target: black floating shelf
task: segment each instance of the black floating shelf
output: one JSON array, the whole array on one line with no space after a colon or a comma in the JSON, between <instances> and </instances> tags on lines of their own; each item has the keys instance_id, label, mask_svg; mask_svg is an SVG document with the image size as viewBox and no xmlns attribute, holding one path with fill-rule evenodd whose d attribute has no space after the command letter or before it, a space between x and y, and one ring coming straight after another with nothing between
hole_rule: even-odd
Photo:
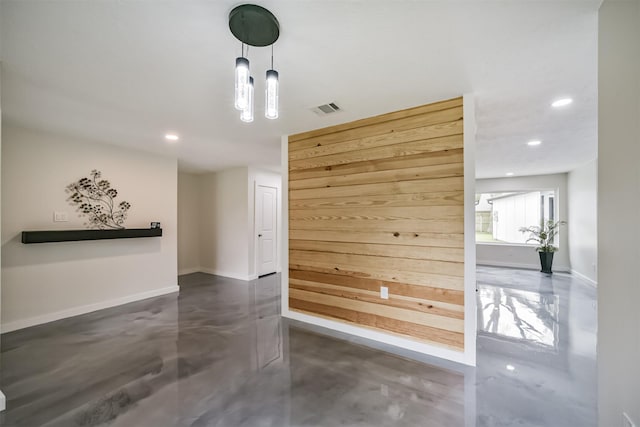
<instances>
[{"instance_id":1,"label":"black floating shelf","mask_svg":"<svg viewBox=\"0 0 640 427\"><path fill-rule=\"evenodd\" d=\"M41 231L22 231L22 243L26 244L55 242L76 241L92 240L113 239L153 237L157 237L162 236L162 228L156 228L152 229L125 229L103 230L63 230Z\"/></svg>"}]
</instances>

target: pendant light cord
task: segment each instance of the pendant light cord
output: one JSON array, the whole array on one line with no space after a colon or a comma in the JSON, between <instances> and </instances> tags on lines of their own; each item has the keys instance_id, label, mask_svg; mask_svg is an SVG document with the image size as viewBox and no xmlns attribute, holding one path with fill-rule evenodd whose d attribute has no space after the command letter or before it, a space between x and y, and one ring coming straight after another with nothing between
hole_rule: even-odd
<instances>
[{"instance_id":1,"label":"pendant light cord","mask_svg":"<svg viewBox=\"0 0 640 427\"><path fill-rule=\"evenodd\" d=\"M272 43L271 48L272 48L271 51L271 69L273 69L273 54L274 46Z\"/></svg>"}]
</instances>

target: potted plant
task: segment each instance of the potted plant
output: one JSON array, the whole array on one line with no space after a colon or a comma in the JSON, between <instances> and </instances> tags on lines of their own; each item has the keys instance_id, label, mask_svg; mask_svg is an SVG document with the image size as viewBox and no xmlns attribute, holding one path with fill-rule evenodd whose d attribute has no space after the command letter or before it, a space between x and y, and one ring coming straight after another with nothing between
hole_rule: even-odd
<instances>
[{"instance_id":1,"label":"potted plant","mask_svg":"<svg viewBox=\"0 0 640 427\"><path fill-rule=\"evenodd\" d=\"M523 233L530 233L530 236L526 242L535 241L540 245L536 249L539 254L541 266L541 272L552 274L552 266L554 253L558 248L552 245L554 238L558 233L559 227L566 224L566 221L548 221L540 226L521 227L520 230Z\"/></svg>"}]
</instances>

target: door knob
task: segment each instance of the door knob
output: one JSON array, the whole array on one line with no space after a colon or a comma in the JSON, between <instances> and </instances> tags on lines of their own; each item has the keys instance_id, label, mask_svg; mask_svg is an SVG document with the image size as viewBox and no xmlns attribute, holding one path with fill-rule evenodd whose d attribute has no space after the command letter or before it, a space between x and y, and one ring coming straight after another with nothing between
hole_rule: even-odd
<instances>
[{"instance_id":1,"label":"door knob","mask_svg":"<svg viewBox=\"0 0 640 427\"><path fill-rule=\"evenodd\" d=\"M262 237L262 234L258 234L258 237Z\"/></svg>"}]
</instances>

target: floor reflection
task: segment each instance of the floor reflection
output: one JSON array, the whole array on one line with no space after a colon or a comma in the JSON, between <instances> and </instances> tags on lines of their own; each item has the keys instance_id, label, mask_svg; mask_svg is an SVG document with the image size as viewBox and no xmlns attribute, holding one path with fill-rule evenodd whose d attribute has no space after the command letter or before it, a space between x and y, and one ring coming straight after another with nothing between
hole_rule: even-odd
<instances>
[{"instance_id":1,"label":"floor reflection","mask_svg":"<svg viewBox=\"0 0 640 427\"><path fill-rule=\"evenodd\" d=\"M478 324L479 332L532 343L555 349L558 344L558 327L559 297L555 295L543 295L539 293L516 289L509 289L496 286L485 285L478 289L478 296L479 302L478 306L479 320Z\"/></svg>"},{"instance_id":2,"label":"floor reflection","mask_svg":"<svg viewBox=\"0 0 640 427\"><path fill-rule=\"evenodd\" d=\"M478 290L478 323L476 385L476 426L522 425L527 426L595 426L597 421L596 398L596 357L595 338L596 330L595 289L566 274L545 275L535 271L479 267L477 272Z\"/></svg>"},{"instance_id":3,"label":"floor reflection","mask_svg":"<svg viewBox=\"0 0 640 427\"><path fill-rule=\"evenodd\" d=\"M280 277L275 274L250 283L201 274L180 277L180 295L155 298L2 336L2 388L8 397L8 410L0 416L1 426L82 426L163 427L186 426L253 427L324 426L559 426L595 426L595 291L565 276L546 277L534 272L503 269L480 268L478 272L478 368L466 368L434 359L412 360L304 328L280 318Z\"/></svg>"},{"instance_id":4,"label":"floor reflection","mask_svg":"<svg viewBox=\"0 0 640 427\"><path fill-rule=\"evenodd\" d=\"M255 356L258 369L263 369L274 363L283 362L283 349L282 324L279 314L280 288L279 276L273 275L264 277L258 282L254 283L253 292L252 304L255 308L256 340L255 349L256 351Z\"/></svg>"}]
</instances>

